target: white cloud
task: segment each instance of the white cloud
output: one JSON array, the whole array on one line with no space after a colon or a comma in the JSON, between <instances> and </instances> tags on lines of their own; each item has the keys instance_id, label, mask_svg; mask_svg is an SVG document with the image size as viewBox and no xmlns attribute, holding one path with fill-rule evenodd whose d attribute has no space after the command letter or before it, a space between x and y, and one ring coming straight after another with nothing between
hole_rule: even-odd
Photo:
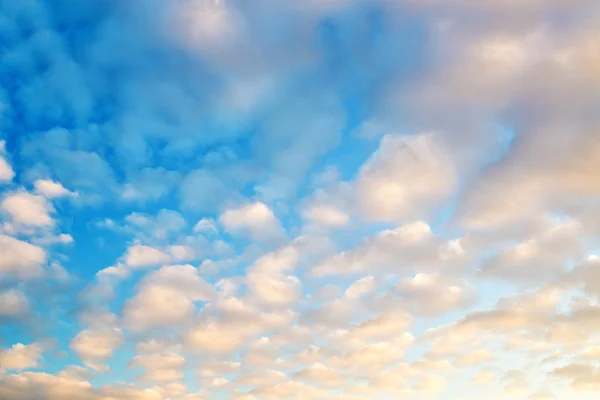
<instances>
[{"instance_id":1,"label":"white cloud","mask_svg":"<svg viewBox=\"0 0 600 400\"><path fill-rule=\"evenodd\" d=\"M413 136L385 136L382 140L379 148L363 166L356 182L356 194L361 210L369 220L396 221L427 215L429 208L447 197L456 186L457 176L452 161L443 148L442 139L437 134L420 134Z\"/></svg>"},{"instance_id":2,"label":"white cloud","mask_svg":"<svg viewBox=\"0 0 600 400\"><path fill-rule=\"evenodd\" d=\"M76 335L70 342L70 346L84 361L92 366L96 366L95 362L105 361L111 358L114 351L124 343L124 336L120 329L107 326L99 326L83 330Z\"/></svg>"},{"instance_id":3,"label":"white cloud","mask_svg":"<svg viewBox=\"0 0 600 400\"><path fill-rule=\"evenodd\" d=\"M6 214L10 216L15 223L30 227L53 227L54 221L50 215L55 209L48 203L44 197L22 191L11 193L4 197L0 205L0 209Z\"/></svg>"},{"instance_id":4,"label":"white cloud","mask_svg":"<svg viewBox=\"0 0 600 400\"><path fill-rule=\"evenodd\" d=\"M132 268L141 268L160 265L161 264L166 264L172 261L172 257L168 254L158 249L137 243L128 248L123 258L126 265Z\"/></svg>"},{"instance_id":5,"label":"white cloud","mask_svg":"<svg viewBox=\"0 0 600 400\"><path fill-rule=\"evenodd\" d=\"M303 217L314 223L325 226L341 227L349 223L350 219L349 215L344 211L332 206L321 204L313 204L303 211Z\"/></svg>"},{"instance_id":6,"label":"white cloud","mask_svg":"<svg viewBox=\"0 0 600 400\"><path fill-rule=\"evenodd\" d=\"M185 358L179 353L172 351L168 351L160 353L136 355L129 363L129 367L140 367L145 369L144 373L140 378L143 382L161 383L179 381L183 380L183 369L187 364Z\"/></svg>"},{"instance_id":7,"label":"white cloud","mask_svg":"<svg viewBox=\"0 0 600 400\"><path fill-rule=\"evenodd\" d=\"M75 196L78 195L74 192L72 192L62 186L59 182L55 182L51 180L43 180L41 179L34 182L35 191L40 194L50 199L63 197L70 196Z\"/></svg>"},{"instance_id":8,"label":"white cloud","mask_svg":"<svg viewBox=\"0 0 600 400\"><path fill-rule=\"evenodd\" d=\"M271 306L288 306L292 304L300 297L301 291L301 284L298 278L284 274L287 272L292 271L295 267L299 259L299 254L296 248L289 246L268 254L255 261L255 263L247 270L246 283L252 294L256 297L258 301Z\"/></svg>"},{"instance_id":9,"label":"white cloud","mask_svg":"<svg viewBox=\"0 0 600 400\"><path fill-rule=\"evenodd\" d=\"M220 216L219 221L225 228L228 231L236 233L239 232L248 234L253 238L257 240L265 240L278 238L286 234L279 221L270 208L265 204L261 202L255 202L236 208L227 210Z\"/></svg>"},{"instance_id":10,"label":"white cloud","mask_svg":"<svg viewBox=\"0 0 600 400\"><path fill-rule=\"evenodd\" d=\"M567 270L569 260L577 260L583 257L581 238L583 231L583 227L578 221L569 219L564 221L551 221L541 232L537 232L526 240L513 246L508 246L482 262L481 275L523 283L531 282L536 285L542 282L551 280Z\"/></svg>"},{"instance_id":11,"label":"white cloud","mask_svg":"<svg viewBox=\"0 0 600 400\"><path fill-rule=\"evenodd\" d=\"M398 271L410 269L417 266L425 266L429 264L441 263L442 242L432 232L428 224L420 221L401 226L392 230L385 230L364 240L354 248L329 256L314 266L312 273L317 276L330 274L355 275L364 272L372 273L384 270Z\"/></svg>"},{"instance_id":12,"label":"white cloud","mask_svg":"<svg viewBox=\"0 0 600 400\"><path fill-rule=\"evenodd\" d=\"M43 350L39 344L35 344L25 345L21 343L17 343L10 348L1 350L0 353L0 364L3 368L11 370L11 369L20 370L37 367L38 363L42 356Z\"/></svg>"},{"instance_id":13,"label":"white cloud","mask_svg":"<svg viewBox=\"0 0 600 400\"><path fill-rule=\"evenodd\" d=\"M346 297L351 300L356 300L363 296L372 292L376 287L376 282L373 276L368 276L355 281L351 286L346 289L345 294Z\"/></svg>"},{"instance_id":14,"label":"white cloud","mask_svg":"<svg viewBox=\"0 0 600 400\"><path fill-rule=\"evenodd\" d=\"M186 322L190 322L196 310L194 303L198 301L206 301L215 297L216 293L214 289L200 277L199 272L196 268L190 265L174 265L164 267L147 275L138 286L138 293L125 303L123 314L125 324L128 329L137 332L141 332L156 327L173 327Z\"/></svg>"},{"instance_id":15,"label":"white cloud","mask_svg":"<svg viewBox=\"0 0 600 400\"><path fill-rule=\"evenodd\" d=\"M14 275L23 278L30 278L40 276L43 271L41 267L46 263L47 257L46 251L41 248L9 236L0 235L0 271L6 273Z\"/></svg>"},{"instance_id":16,"label":"white cloud","mask_svg":"<svg viewBox=\"0 0 600 400\"><path fill-rule=\"evenodd\" d=\"M197 233L204 233L213 234L218 233L218 229L214 219L204 218L200 220L194 225L193 231Z\"/></svg>"},{"instance_id":17,"label":"white cloud","mask_svg":"<svg viewBox=\"0 0 600 400\"><path fill-rule=\"evenodd\" d=\"M418 273L414 277L402 279L397 285L395 290L416 315L431 316L441 315L453 310L463 308L473 304L475 299L475 287L468 283L455 278L442 276L439 274Z\"/></svg>"},{"instance_id":18,"label":"white cloud","mask_svg":"<svg viewBox=\"0 0 600 400\"><path fill-rule=\"evenodd\" d=\"M74 242L73 237L69 234L65 234L64 233L54 236L43 236L39 238L32 238L32 242L36 244L43 245L66 244L70 244Z\"/></svg>"},{"instance_id":19,"label":"white cloud","mask_svg":"<svg viewBox=\"0 0 600 400\"><path fill-rule=\"evenodd\" d=\"M4 291L0 291L0 316L16 317L21 316L28 312L29 308L29 302L27 298L23 292L19 290L15 289L11 289Z\"/></svg>"}]
</instances>

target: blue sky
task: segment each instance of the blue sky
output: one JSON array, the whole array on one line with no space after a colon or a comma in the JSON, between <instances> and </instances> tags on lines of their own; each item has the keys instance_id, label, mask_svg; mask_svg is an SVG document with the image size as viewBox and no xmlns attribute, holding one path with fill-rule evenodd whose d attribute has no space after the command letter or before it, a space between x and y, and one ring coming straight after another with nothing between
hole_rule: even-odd
<instances>
[{"instance_id":1,"label":"blue sky","mask_svg":"<svg viewBox=\"0 0 600 400\"><path fill-rule=\"evenodd\" d=\"M459 0L309 0L300 2L267 0L0 0L0 398L20 400L365 399L593 399L600 390L599 279L600 116L600 9L594 0L540 0L471 2Z\"/></svg>"}]
</instances>

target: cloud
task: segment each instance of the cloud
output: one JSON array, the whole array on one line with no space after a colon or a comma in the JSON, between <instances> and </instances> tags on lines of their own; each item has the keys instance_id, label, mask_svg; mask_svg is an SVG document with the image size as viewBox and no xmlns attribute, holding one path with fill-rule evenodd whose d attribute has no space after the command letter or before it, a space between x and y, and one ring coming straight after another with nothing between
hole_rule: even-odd
<instances>
[{"instance_id":1,"label":"cloud","mask_svg":"<svg viewBox=\"0 0 600 400\"><path fill-rule=\"evenodd\" d=\"M7 347L0 352L0 398L20 400L56 399L73 400L332 399L527 397L532 400L592 395L598 390L599 274L596 246L600 237L598 109L600 94L597 0L462 1L312 0L301 2L220 0L126 1L27 0L4 3L0 9L3 55L0 61L0 315ZM85 367L69 365L69 350L79 356ZM31 345L15 344L26 337Z\"/></svg>"},{"instance_id":2,"label":"cloud","mask_svg":"<svg viewBox=\"0 0 600 400\"><path fill-rule=\"evenodd\" d=\"M198 270L190 265L174 265L163 267L146 275L138 286L138 293L126 302L123 311L124 323L130 331L141 332L156 327L173 327L186 322L190 322L196 311L195 302L202 301L207 301L215 297L216 293L214 289L200 277Z\"/></svg>"},{"instance_id":3,"label":"cloud","mask_svg":"<svg viewBox=\"0 0 600 400\"><path fill-rule=\"evenodd\" d=\"M286 273L294 270L299 258L298 250L291 246L280 249L275 252L267 254L259 259L247 270L246 283L249 289L259 302L275 307L290 306L301 296L301 284L299 279L294 276L286 275Z\"/></svg>"},{"instance_id":4,"label":"cloud","mask_svg":"<svg viewBox=\"0 0 600 400\"><path fill-rule=\"evenodd\" d=\"M68 196L76 196L76 193L70 191L63 187L60 183L49 180L43 180L41 179L34 182L35 191L40 194L50 199Z\"/></svg>"},{"instance_id":5,"label":"cloud","mask_svg":"<svg viewBox=\"0 0 600 400\"><path fill-rule=\"evenodd\" d=\"M419 273L411 278L404 278L396 285L395 290L408 306L412 309L415 314L423 316L430 316L441 315L456 309L465 308L473 304L475 299L475 290L474 286L464 281L435 274Z\"/></svg>"},{"instance_id":6,"label":"cloud","mask_svg":"<svg viewBox=\"0 0 600 400\"><path fill-rule=\"evenodd\" d=\"M46 262L47 258L47 254L45 250L31 244L6 235L0 235L0 270L5 273L11 274L24 279L36 277L42 274L42 267Z\"/></svg>"},{"instance_id":7,"label":"cloud","mask_svg":"<svg viewBox=\"0 0 600 400\"><path fill-rule=\"evenodd\" d=\"M29 308L29 302L27 298L23 292L19 290L15 289L10 289L5 291L0 291L0 316L7 317L17 317L22 316L28 312Z\"/></svg>"},{"instance_id":8,"label":"cloud","mask_svg":"<svg viewBox=\"0 0 600 400\"><path fill-rule=\"evenodd\" d=\"M226 210L219 218L219 222L229 231L235 233L244 233L256 240L265 240L278 238L286 234L280 222L269 207L265 204L261 202L254 202L240 207Z\"/></svg>"},{"instance_id":9,"label":"cloud","mask_svg":"<svg viewBox=\"0 0 600 400\"><path fill-rule=\"evenodd\" d=\"M425 267L445 263L452 264L460 261L462 255L460 247L454 246L456 251L446 252L447 245L433 234L429 225L421 221L406 224L394 229L385 230L365 239L354 248L347 251L343 251L325 258L317 263L312 269L312 273L317 276L338 274L343 275L355 275L365 272L372 273L384 270L391 271L410 270L416 267Z\"/></svg>"},{"instance_id":10,"label":"cloud","mask_svg":"<svg viewBox=\"0 0 600 400\"><path fill-rule=\"evenodd\" d=\"M557 276L566 271L569 260L576 260L581 258L580 237L583 232L581 224L575 220L567 220L563 221L551 221L543 231L514 246L508 246L496 254L483 261L481 271L482 276L491 276L517 282L532 282L539 283Z\"/></svg>"},{"instance_id":11,"label":"cloud","mask_svg":"<svg viewBox=\"0 0 600 400\"><path fill-rule=\"evenodd\" d=\"M37 367L39 362L42 357L43 349L39 344L34 343L29 345L25 345L21 343L16 343L11 348L0 350L0 363L3 368L11 370L22 370Z\"/></svg>"},{"instance_id":12,"label":"cloud","mask_svg":"<svg viewBox=\"0 0 600 400\"><path fill-rule=\"evenodd\" d=\"M399 221L409 217L414 219L418 215L426 215L428 208L447 197L455 187L457 178L452 161L443 147L440 137L434 134L419 134L414 136L386 136L381 140L380 147L362 167L356 182L357 200L362 211L368 219L386 221Z\"/></svg>"},{"instance_id":13,"label":"cloud","mask_svg":"<svg viewBox=\"0 0 600 400\"><path fill-rule=\"evenodd\" d=\"M70 342L70 346L81 358L86 364L98 368L97 362L105 361L111 358L114 351L122 345L125 341L124 336L120 329L111 327L91 327L93 328L83 330L76 335Z\"/></svg>"},{"instance_id":14,"label":"cloud","mask_svg":"<svg viewBox=\"0 0 600 400\"><path fill-rule=\"evenodd\" d=\"M181 381L183 378L183 369L187 364L185 358L176 352L171 351L162 353L136 355L129 363L129 367L141 367L145 369L145 373L141 376L141 380L147 382L162 383L176 381Z\"/></svg>"},{"instance_id":15,"label":"cloud","mask_svg":"<svg viewBox=\"0 0 600 400\"><path fill-rule=\"evenodd\" d=\"M310 221L320 225L337 227L345 225L349 223L350 217L343 211L327 205L313 205L304 211L303 217Z\"/></svg>"},{"instance_id":16,"label":"cloud","mask_svg":"<svg viewBox=\"0 0 600 400\"><path fill-rule=\"evenodd\" d=\"M22 191L8 194L4 198L0 204L0 209L11 218L14 223L28 227L52 227L55 223L53 219L50 215L54 211L54 207L47 202L45 198Z\"/></svg>"},{"instance_id":17,"label":"cloud","mask_svg":"<svg viewBox=\"0 0 600 400\"><path fill-rule=\"evenodd\" d=\"M215 221L211 219L204 218L200 220L194 225L193 231L196 232L211 234L217 233L218 231L217 225L216 225Z\"/></svg>"},{"instance_id":18,"label":"cloud","mask_svg":"<svg viewBox=\"0 0 600 400\"><path fill-rule=\"evenodd\" d=\"M126 265L132 268L141 268L159 265L162 264L167 264L172 261L172 256L158 249L149 246L138 244L134 244L128 248L126 253L124 254L123 258Z\"/></svg>"}]
</instances>

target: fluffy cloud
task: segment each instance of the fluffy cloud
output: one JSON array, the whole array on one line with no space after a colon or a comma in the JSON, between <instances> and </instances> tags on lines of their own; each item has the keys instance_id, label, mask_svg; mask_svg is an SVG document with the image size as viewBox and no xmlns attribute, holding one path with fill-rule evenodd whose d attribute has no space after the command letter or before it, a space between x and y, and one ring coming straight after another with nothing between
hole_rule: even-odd
<instances>
[{"instance_id":1,"label":"fluffy cloud","mask_svg":"<svg viewBox=\"0 0 600 400\"><path fill-rule=\"evenodd\" d=\"M427 212L428 208L448 196L455 187L457 176L451 160L443 148L440 137L434 134L420 134L413 136L386 136L382 140L379 148L362 168L356 182L357 198L362 211L368 219L388 221L395 221L413 218Z\"/></svg>"},{"instance_id":2,"label":"fluffy cloud","mask_svg":"<svg viewBox=\"0 0 600 400\"><path fill-rule=\"evenodd\" d=\"M397 284L396 289L398 293L413 310L415 314L420 315L428 316L444 314L457 308L464 308L473 304L475 297L475 288L466 282L442 276L438 274L419 273L412 278L404 278Z\"/></svg>"},{"instance_id":3,"label":"fluffy cloud","mask_svg":"<svg viewBox=\"0 0 600 400\"><path fill-rule=\"evenodd\" d=\"M43 350L39 344L35 344L25 345L21 343L17 343L10 348L0 351L0 364L3 368L11 370L22 370L37 367L38 363L42 356Z\"/></svg>"},{"instance_id":4,"label":"fluffy cloud","mask_svg":"<svg viewBox=\"0 0 600 400\"><path fill-rule=\"evenodd\" d=\"M11 218L14 223L23 225L27 227L53 227L54 221L50 215L54 210L53 206L47 202L45 198L22 191L8 194L4 198L0 204L0 209Z\"/></svg>"},{"instance_id":5,"label":"fluffy cloud","mask_svg":"<svg viewBox=\"0 0 600 400\"><path fill-rule=\"evenodd\" d=\"M365 272L375 272L383 270L400 271L406 271L418 266L421 267L446 262L442 257L445 249L442 241L433 234L429 225L420 221L401 226L392 230L386 230L366 239L353 249L335 254L319 262L313 269L313 274L318 275L338 274L353 275ZM459 251L455 256L459 260L461 255Z\"/></svg>"},{"instance_id":6,"label":"fluffy cloud","mask_svg":"<svg viewBox=\"0 0 600 400\"><path fill-rule=\"evenodd\" d=\"M29 307L29 302L27 298L23 292L19 290L15 289L10 289L5 291L0 291L0 316L7 317L15 317L22 316L28 311Z\"/></svg>"},{"instance_id":7,"label":"fluffy cloud","mask_svg":"<svg viewBox=\"0 0 600 400\"><path fill-rule=\"evenodd\" d=\"M45 250L31 244L6 235L0 235L0 271L17 276L17 277L28 278L39 276L42 272L42 267L46 262L47 258L47 254Z\"/></svg>"},{"instance_id":8,"label":"fluffy cloud","mask_svg":"<svg viewBox=\"0 0 600 400\"><path fill-rule=\"evenodd\" d=\"M302 2L217 0L119 2L56 0L5 1L0 9L3 55L0 61L0 262L0 321L7 346L30 337L31 345L18 344L0 351L0 398L86 400L312 399L469 398L521 397L535 400L592 396L598 389L600 268L595 254L600 232L598 207L600 60L598 53L598 1L547 0L466 2L441 0L307 1ZM84 364L49 373L66 362L65 338Z\"/></svg>"},{"instance_id":9,"label":"fluffy cloud","mask_svg":"<svg viewBox=\"0 0 600 400\"><path fill-rule=\"evenodd\" d=\"M259 301L272 306L288 306L298 299L301 293L301 285L299 279L293 276L285 275L285 273L293 270L298 262L299 255L297 249L291 246L277 250L276 252L267 254L256 261L247 271L247 285L251 292Z\"/></svg>"},{"instance_id":10,"label":"fluffy cloud","mask_svg":"<svg viewBox=\"0 0 600 400\"><path fill-rule=\"evenodd\" d=\"M123 258L126 265L132 268L140 268L152 266L156 266L162 264L166 264L172 261L172 256L158 249L148 246L136 243L128 248Z\"/></svg>"},{"instance_id":11,"label":"fluffy cloud","mask_svg":"<svg viewBox=\"0 0 600 400\"><path fill-rule=\"evenodd\" d=\"M117 328L100 326L84 330L78 333L70 342L70 346L84 361L92 366L96 367L95 363L105 361L112 357L113 352L124 343L124 337L122 332Z\"/></svg>"},{"instance_id":12,"label":"fluffy cloud","mask_svg":"<svg viewBox=\"0 0 600 400\"><path fill-rule=\"evenodd\" d=\"M36 180L34 183L35 191L40 194L50 199L68 196L75 196L76 193L70 191L63 187L60 183L49 180Z\"/></svg>"},{"instance_id":13,"label":"fluffy cloud","mask_svg":"<svg viewBox=\"0 0 600 400\"><path fill-rule=\"evenodd\" d=\"M249 234L253 239L261 240L277 238L285 234L285 232L279 221L270 208L265 204L261 202L255 202L236 208L227 210L220 216L219 221L228 231L234 232L241 232Z\"/></svg>"},{"instance_id":14,"label":"fluffy cloud","mask_svg":"<svg viewBox=\"0 0 600 400\"><path fill-rule=\"evenodd\" d=\"M319 225L336 227L343 226L349 223L350 219L349 215L347 213L332 206L315 204L306 209L303 214L303 217Z\"/></svg>"},{"instance_id":15,"label":"fluffy cloud","mask_svg":"<svg viewBox=\"0 0 600 400\"><path fill-rule=\"evenodd\" d=\"M190 265L174 265L164 267L147 275L138 286L138 293L126 302L123 311L124 321L129 330L139 332L155 327L173 327L186 321L190 322L196 310L194 302L201 301L206 301L215 297L216 293L214 289L200 277L198 270Z\"/></svg>"}]
</instances>

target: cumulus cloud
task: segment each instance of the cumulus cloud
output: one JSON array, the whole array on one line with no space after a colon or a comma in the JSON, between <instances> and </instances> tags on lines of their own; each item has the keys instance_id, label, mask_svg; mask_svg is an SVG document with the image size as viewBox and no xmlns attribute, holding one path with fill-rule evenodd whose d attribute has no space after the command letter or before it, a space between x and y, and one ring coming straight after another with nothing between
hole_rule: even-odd
<instances>
[{"instance_id":1,"label":"cumulus cloud","mask_svg":"<svg viewBox=\"0 0 600 400\"><path fill-rule=\"evenodd\" d=\"M312 273L316 275L330 275L334 274L347 275L354 275L366 272L379 272L383 270L392 271L408 271L416 267L425 267L443 263L450 264L460 262L462 252L459 246L449 253L446 251L447 247L442 240L434 235L429 225L421 221L406 224L394 229L385 230L373 236L363 240L358 246L347 251L343 251L325 258L314 266Z\"/></svg>"},{"instance_id":2,"label":"cumulus cloud","mask_svg":"<svg viewBox=\"0 0 600 400\"><path fill-rule=\"evenodd\" d=\"M0 208L5 214L9 216L14 223L30 227L51 227L55 224L50 214L54 211L54 207L43 197L21 191L8 194L4 198L0 204Z\"/></svg>"},{"instance_id":3,"label":"cumulus cloud","mask_svg":"<svg viewBox=\"0 0 600 400\"><path fill-rule=\"evenodd\" d=\"M91 366L98 368L96 363L108 360L112 357L114 351L124 343L124 337L122 332L118 328L99 326L86 329L78 333L70 342L70 346L81 358L85 362Z\"/></svg>"},{"instance_id":4,"label":"cumulus cloud","mask_svg":"<svg viewBox=\"0 0 600 400\"><path fill-rule=\"evenodd\" d=\"M357 198L361 209L367 218L375 220L396 221L414 217L429 212L428 208L447 197L455 187L457 177L452 161L444 149L439 136L434 134L419 134L414 136L385 136L382 140L379 148L362 167L356 182Z\"/></svg>"},{"instance_id":5,"label":"cumulus cloud","mask_svg":"<svg viewBox=\"0 0 600 400\"><path fill-rule=\"evenodd\" d=\"M240 207L227 210L219 217L219 222L229 231L235 233L244 233L250 235L253 239L260 240L265 240L277 238L284 236L285 232L280 222L269 207L265 204L261 202L254 202Z\"/></svg>"},{"instance_id":6,"label":"cumulus cloud","mask_svg":"<svg viewBox=\"0 0 600 400\"><path fill-rule=\"evenodd\" d=\"M27 298L23 292L19 290L15 289L10 289L5 291L0 291L0 316L7 317L15 317L22 316L28 311L29 307L29 302Z\"/></svg>"},{"instance_id":7,"label":"cumulus cloud","mask_svg":"<svg viewBox=\"0 0 600 400\"><path fill-rule=\"evenodd\" d=\"M196 310L194 302L211 300L216 294L214 289L200 277L198 270L190 265L173 265L164 267L145 276L138 286L138 293L126 302L123 311L124 322L128 329L138 332L147 330L156 327L172 327L186 322L190 322Z\"/></svg>"},{"instance_id":8,"label":"cumulus cloud","mask_svg":"<svg viewBox=\"0 0 600 400\"><path fill-rule=\"evenodd\" d=\"M41 248L31 244L6 235L0 235L0 271L23 278L31 278L41 275L42 271L42 267L46 262L47 258L47 254L45 250Z\"/></svg>"},{"instance_id":9,"label":"cumulus cloud","mask_svg":"<svg viewBox=\"0 0 600 400\"><path fill-rule=\"evenodd\" d=\"M172 259L171 255L160 250L152 247L136 243L128 248L126 253L124 254L123 258L126 265L132 268L141 268L160 265L169 263Z\"/></svg>"},{"instance_id":10,"label":"cumulus cloud","mask_svg":"<svg viewBox=\"0 0 600 400\"><path fill-rule=\"evenodd\" d=\"M0 363L3 368L11 370L22 370L37 367L39 362L42 357L43 349L39 344L34 343L29 345L25 345L21 343L16 343L11 348L0 350Z\"/></svg>"},{"instance_id":11,"label":"cumulus cloud","mask_svg":"<svg viewBox=\"0 0 600 400\"><path fill-rule=\"evenodd\" d=\"M6 344L0 352L0 398L86 400L312 399L469 398L517 397L532 400L592 396L599 388L600 287L598 195L600 74L598 4L595 0L462 1L310 0L301 2L220 0L126 1L29 0L4 2L0 10L3 55L0 61L0 317ZM67 365L70 353L78 355L84 366Z\"/></svg>"},{"instance_id":12,"label":"cumulus cloud","mask_svg":"<svg viewBox=\"0 0 600 400\"><path fill-rule=\"evenodd\" d=\"M68 196L76 196L76 193L70 191L62 186L60 183L49 180L36 180L34 183L34 187L36 192L50 199Z\"/></svg>"}]
</instances>

